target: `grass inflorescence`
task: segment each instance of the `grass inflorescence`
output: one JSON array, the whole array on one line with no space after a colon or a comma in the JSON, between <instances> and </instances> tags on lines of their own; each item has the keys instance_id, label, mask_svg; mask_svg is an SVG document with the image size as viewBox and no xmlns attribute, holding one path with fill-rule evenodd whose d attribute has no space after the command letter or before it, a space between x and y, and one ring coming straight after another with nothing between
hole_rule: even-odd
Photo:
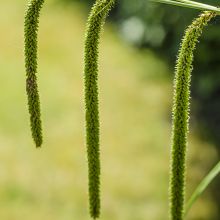
<instances>
[{"instance_id":1,"label":"grass inflorescence","mask_svg":"<svg viewBox=\"0 0 220 220\"><path fill-rule=\"evenodd\" d=\"M170 215L172 220L182 220L184 215L185 187L186 154L187 142L187 136L188 132L190 97L190 86L192 67L193 57L193 53L196 47L196 45L204 27L216 14L212 12L204 12L196 19L192 23L186 30L185 34L182 40L181 46L179 52L176 66L174 86L173 118L172 137L171 160L170 190Z\"/></svg>"},{"instance_id":2,"label":"grass inflorescence","mask_svg":"<svg viewBox=\"0 0 220 220\"><path fill-rule=\"evenodd\" d=\"M36 145L36 147L40 147L42 144L42 125L41 120L40 103L38 90L37 79L36 72L37 74L37 39L38 27L40 11L45 0L33 0L28 3L28 6L25 17L25 27L24 31L25 35L25 56L26 78L26 90L28 98L28 103L32 136Z\"/></svg>"},{"instance_id":3,"label":"grass inflorescence","mask_svg":"<svg viewBox=\"0 0 220 220\"><path fill-rule=\"evenodd\" d=\"M91 217L95 219L99 217L100 213L100 164L99 129L99 119L98 96L98 53L100 37L101 31L108 13L114 4L115 0L97 0L91 10L88 20L86 33L85 50L85 56L84 60L85 64L84 71L85 93L86 122L86 141L88 158L89 180L89 191L90 213Z\"/></svg>"}]
</instances>

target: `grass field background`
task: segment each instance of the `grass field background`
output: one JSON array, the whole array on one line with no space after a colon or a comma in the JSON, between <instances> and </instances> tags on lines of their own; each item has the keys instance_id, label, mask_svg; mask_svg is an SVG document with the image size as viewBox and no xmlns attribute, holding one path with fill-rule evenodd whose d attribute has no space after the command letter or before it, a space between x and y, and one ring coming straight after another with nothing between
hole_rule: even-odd
<instances>
[{"instance_id":1,"label":"grass field background","mask_svg":"<svg viewBox=\"0 0 220 220\"><path fill-rule=\"evenodd\" d=\"M62 6L51 0L47 1L43 9L40 21L39 44L39 67L38 71L43 123L44 143L41 149L36 149L32 141L29 126L29 120L25 90L25 78L23 48L23 24L26 1L22 0L1 0L0 15L0 86L1 90L0 99L0 220L84 220L89 219L88 208L86 151L84 141L83 62L83 48L86 14L84 9L81 5L76 3L73 8ZM102 185L102 214L100 219L107 220L168 220L168 182L171 122L172 86L172 78L168 77L169 71L173 71L174 67L170 68L150 51L146 50L141 52L129 46L120 39L113 27L108 24L105 29L101 43L100 60L100 98ZM187 195L190 195L197 184L214 163L216 153L213 146L200 140L194 131L190 135L187 181ZM200 220L214 220L217 206L212 200L208 190L195 205L189 215L189 219Z\"/></svg>"}]
</instances>

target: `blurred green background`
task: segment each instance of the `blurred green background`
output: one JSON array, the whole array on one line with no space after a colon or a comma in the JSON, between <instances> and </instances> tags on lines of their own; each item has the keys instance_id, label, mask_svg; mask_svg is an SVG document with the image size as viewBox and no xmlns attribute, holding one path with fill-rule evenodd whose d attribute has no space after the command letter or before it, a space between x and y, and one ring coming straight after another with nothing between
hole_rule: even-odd
<instances>
[{"instance_id":1,"label":"blurred green background","mask_svg":"<svg viewBox=\"0 0 220 220\"><path fill-rule=\"evenodd\" d=\"M86 151L84 141L83 63L83 48L85 24L88 13L88 5L75 1L70 3L63 1L49 0L45 3L40 21L39 40L39 85L41 100L44 135L44 143L42 149L35 149L29 129L29 120L25 90L25 77L23 47L23 21L27 0L1 0L0 15L0 72L1 92L0 101L0 220L69 220L76 219L80 220L89 219L88 208ZM165 58L161 54L160 49L147 45L129 44L119 32L120 20L117 6L111 17L112 21L107 24L101 40L100 57L100 106L101 128L102 198L102 214L100 219L107 220L117 219L124 220L168 220L168 187L172 92L174 62ZM216 162L218 158L217 148L212 139L202 138L201 133L197 128L201 127L195 115L192 116L189 140L187 182L187 199L200 181ZM219 191L215 180L193 207L189 214L187 219L198 220L220 220L219 209L219 198L215 196Z\"/></svg>"}]
</instances>

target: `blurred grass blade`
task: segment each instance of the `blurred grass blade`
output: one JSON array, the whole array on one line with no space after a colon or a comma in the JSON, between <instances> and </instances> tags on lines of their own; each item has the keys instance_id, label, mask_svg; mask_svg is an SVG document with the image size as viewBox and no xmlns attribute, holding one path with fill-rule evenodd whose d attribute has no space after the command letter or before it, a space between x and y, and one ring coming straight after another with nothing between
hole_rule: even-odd
<instances>
[{"instance_id":1,"label":"blurred grass blade","mask_svg":"<svg viewBox=\"0 0 220 220\"><path fill-rule=\"evenodd\" d=\"M201 182L196 189L187 203L185 212L185 216L186 216L188 212L194 203L198 198L205 190L207 187L211 182L220 172L220 160L217 164L207 175Z\"/></svg>"},{"instance_id":2,"label":"blurred grass blade","mask_svg":"<svg viewBox=\"0 0 220 220\"><path fill-rule=\"evenodd\" d=\"M176 0L178 1L174 0L151 0L149 1L156 2L166 4L177 6L188 8L190 8L200 10L206 10L215 12L219 14L220 13L220 9L219 9L216 7L210 5L202 4L197 2L186 0Z\"/></svg>"},{"instance_id":3,"label":"blurred grass blade","mask_svg":"<svg viewBox=\"0 0 220 220\"><path fill-rule=\"evenodd\" d=\"M204 7L206 7L208 11L208 8L210 10L214 10L214 11L218 10L218 8L214 6L202 3L194 1L188 0L176 0L176 1L185 3L190 4L196 5Z\"/></svg>"}]
</instances>

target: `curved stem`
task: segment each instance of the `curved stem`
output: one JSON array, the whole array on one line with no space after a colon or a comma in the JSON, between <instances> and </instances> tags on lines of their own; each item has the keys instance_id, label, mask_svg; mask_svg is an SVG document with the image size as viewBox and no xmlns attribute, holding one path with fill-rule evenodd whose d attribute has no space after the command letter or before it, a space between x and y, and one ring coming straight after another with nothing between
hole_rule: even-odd
<instances>
[{"instance_id":1,"label":"curved stem","mask_svg":"<svg viewBox=\"0 0 220 220\"><path fill-rule=\"evenodd\" d=\"M28 98L28 103L32 136L36 145L36 147L40 147L42 144L42 131L40 107L40 103L37 82L37 75L36 77L37 69L37 39L38 27L40 11L45 0L33 0L29 2L25 17L25 26L24 30L25 44L25 56L26 78L26 90Z\"/></svg>"},{"instance_id":2,"label":"curved stem","mask_svg":"<svg viewBox=\"0 0 220 220\"><path fill-rule=\"evenodd\" d=\"M170 189L170 219L175 220L182 220L184 213L185 187L186 154L187 143L188 125L189 121L190 89L191 74L192 70L193 54L199 37L201 36L204 26L206 26L209 20L217 14L210 12L205 12L196 19L193 22L187 29L183 38L179 52L176 67L174 85L173 117L172 136L171 159Z\"/></svg>"},{"instance_id":3,"label":"curved stem","mask_svg":"<svg viewBox=\"0 0 220 220\"><path fill-rule=\"evenodd\" d=\"M97 0L91 10L88 20L86 33L84 63L85 61L84 72L85 96L86 122L86 135L87 155L88 159L89 179L89 191L90 213L91 217L95 219L99 217L100 213L100 158L99 135L99 120L98 97L98 53L100 37L101 31L108 13L114 4L116 0Z\"/></svg>"},{"instance_id":4,"label":"curved stem","mask_svg":"<svg viewBox=\"0 0 220 220\"><path fill-rule=\"evenodd\" d=\"M156 2L166 4L177 6L188 8L200 10L205 11L203 10L207 10L215 12L218 14L220 14L220 9L214 6L209 5L196 2L187 0L151 0L149 1Z\"/></svg>"}]
</instances>

